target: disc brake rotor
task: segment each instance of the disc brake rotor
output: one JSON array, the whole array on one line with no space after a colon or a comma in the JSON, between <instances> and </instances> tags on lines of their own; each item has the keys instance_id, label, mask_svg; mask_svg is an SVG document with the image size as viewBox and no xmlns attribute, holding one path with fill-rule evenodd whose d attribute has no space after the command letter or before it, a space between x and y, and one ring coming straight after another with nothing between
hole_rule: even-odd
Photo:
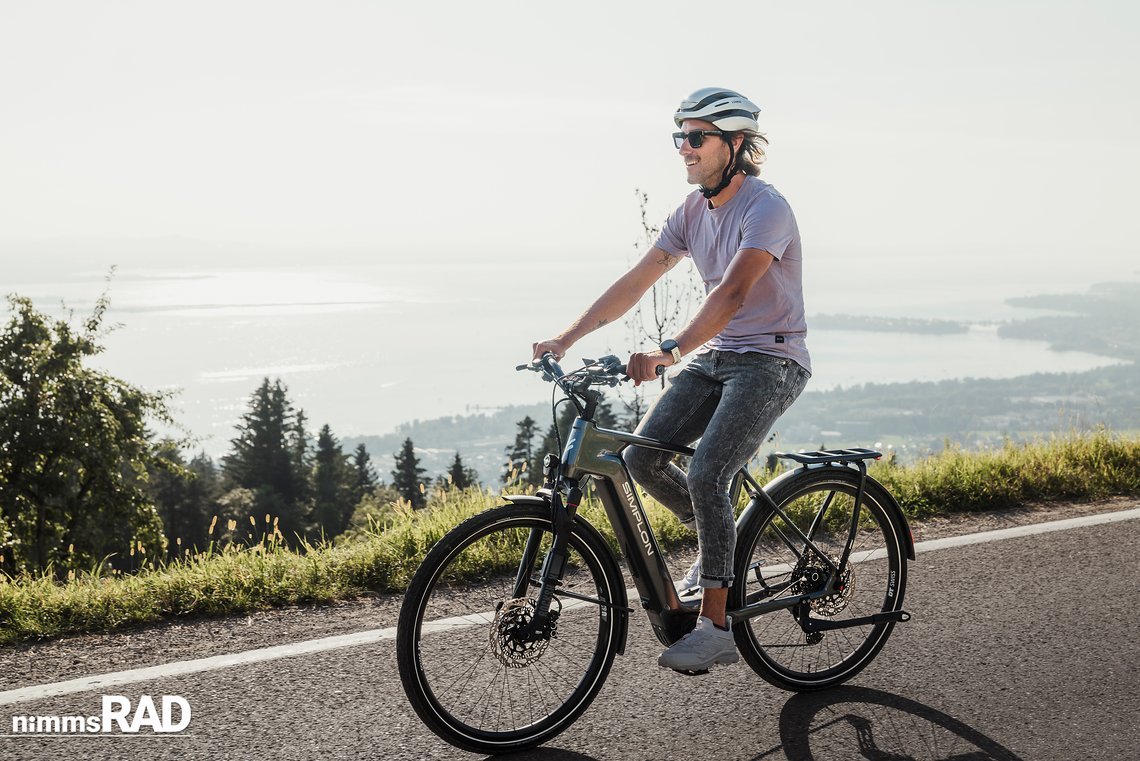
<instances>
[{"instance_id":1,"label":"disc brake rotor","mask_svg":"<svg viewBox=\"0 0 1140 761\"><path fill-rule=\"evenodd\" d=\"M849 603L856 581L853 565L849 562L840 576L836 591L831 594L811 600L808 604L813 612L821 616L832 617L843 611ZM830 573L829 566L813 551L807 550L793 572L793 578L797 579L795 594L806 594L822 588ZM838 565L839 557L829 556L832 565Z\"/></svg>"},{"instance_id":2,"label":"disc brake rotor","mask_svg":"<svg viewBox=\"0 0 1140 761\"><path fill-rule=\"evenodd\" d=\"M500 663L509 668L525 668L539 660L545 652L551 637L555 636L557 631L557 622L560 612L560 602L554 598L546 623L541 632L535 638L527 639L527 632L535 610L534 601L529 599L517 598L506 602L499 607L490 628L490 649Z\"/></svg>"}]
</instances>

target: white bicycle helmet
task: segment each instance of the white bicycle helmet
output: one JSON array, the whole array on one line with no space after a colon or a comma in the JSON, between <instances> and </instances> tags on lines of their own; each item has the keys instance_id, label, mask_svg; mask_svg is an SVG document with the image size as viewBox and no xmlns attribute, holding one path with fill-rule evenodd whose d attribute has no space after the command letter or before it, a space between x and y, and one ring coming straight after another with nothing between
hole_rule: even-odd
<instances>
[{"instance_id":1,"label":"white bicycle helmet","mask_svg":"<svg viewBox=\"0 0 1140 761\"><path fill-rule=\"evenodd\" d=\"M746 131L759 133L757 117L761 109L741 94L725 88L708 87L696 91L682 101L674 116L675 125L680 126L685 119L700 119L711 122L719 129L726 131Z\"/></svg>"},{"instance_id":2,"label":"white bicycle helmet","mask_svg":"<svg viewBox=\"0 0 1140 761\"><path fill-rule=\"evenodd\" d=\"M711 87L698 90L683 100L673 118L679 128L685 119L701 119L712 123L719 130L726 132L743 132L759 136L759 125L756 117L761 109L738 92L722 88ZM740 159L731 139L725 138L729 151L729 160L717 185L710 188L700 185L699 190L705 198L712 199L729 185L734 175L740 171L739 164Z\"/></svg>"}]
</instances>

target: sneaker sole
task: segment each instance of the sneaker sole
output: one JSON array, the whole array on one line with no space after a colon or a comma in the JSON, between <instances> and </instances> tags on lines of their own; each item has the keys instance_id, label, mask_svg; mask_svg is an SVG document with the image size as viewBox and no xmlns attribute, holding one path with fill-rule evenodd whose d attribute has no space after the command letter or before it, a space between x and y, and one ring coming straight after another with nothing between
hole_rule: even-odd
<instances>
[{"instance_id":1,"label":"sneaker sole","mask_svg":"<svg viewBox=\"0 0 1140 761\"><path fill-rule=\"evenodd\" d=\"M664 664L658 661L659 667L669 669L681 674L693 676L707 674L713 666L725 666L734 664L739 662L740 658L739 654L735 652L730 655L719 656L710 664L691 667L677 667Z\"/></svg>"}]
</instances>

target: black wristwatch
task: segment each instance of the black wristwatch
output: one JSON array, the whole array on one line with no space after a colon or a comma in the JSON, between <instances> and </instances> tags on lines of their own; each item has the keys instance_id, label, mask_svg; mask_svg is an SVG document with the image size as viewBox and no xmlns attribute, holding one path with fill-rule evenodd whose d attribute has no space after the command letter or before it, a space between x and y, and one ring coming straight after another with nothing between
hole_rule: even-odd
<instances>
[{"instance_id":1,"label":"black wristwatch","mask_svg":"<svg viewBox=\"0 0 1140 761\"><path fill-rule=\"evenodd\" d=\"M675 364L681 363L682 354L676 341L670 338L662 342L659 348L663 351L671 354Z\"/></svg>"}]
</instances>

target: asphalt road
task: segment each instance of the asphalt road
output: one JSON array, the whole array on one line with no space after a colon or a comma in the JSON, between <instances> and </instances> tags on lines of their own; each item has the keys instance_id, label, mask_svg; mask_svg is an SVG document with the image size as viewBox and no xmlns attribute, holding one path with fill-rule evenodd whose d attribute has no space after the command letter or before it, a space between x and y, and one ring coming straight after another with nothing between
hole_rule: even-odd
<instances>
[{"instance_id":1,"label":"asphalt road","mask_svg":"<svg viewBox=\"0 0 1140 761\"><path fill-rule=\"evenodd\" d=\"M699 677L683 677L656 667L659 648L640 614L634 614L626 656L619 657L598 699L575 725L539 750L509 758L560 761L600 759L848 759L1031 760L1140 759L1140 555L1140 519L925 553L912 564L905 605L915 617L898 627L875 662L847 685L821 694L795 695L776 690L742 663ZM178 735L35 737L0 736L0 759L20 759L452 759L480 758L451 748L428 732L406 704L396 671L393 641L119 687L114 692L130 696L174 694L184 697L194 710L190 728ZM0 733L9 733L12 715L86 715L100 712L100 691L0 706Z\"/></svg>"}]
</instances>

